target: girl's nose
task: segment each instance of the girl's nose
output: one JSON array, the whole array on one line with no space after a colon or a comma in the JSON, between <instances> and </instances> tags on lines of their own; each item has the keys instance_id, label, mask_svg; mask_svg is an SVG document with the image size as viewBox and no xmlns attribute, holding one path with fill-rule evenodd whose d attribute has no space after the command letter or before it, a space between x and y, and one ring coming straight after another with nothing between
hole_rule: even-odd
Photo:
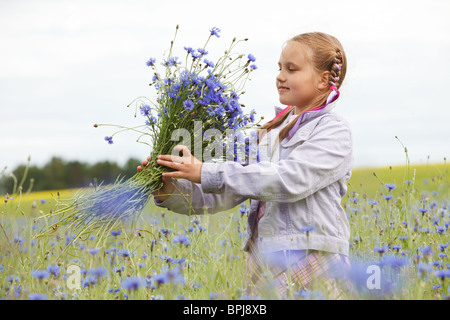
<instances>
[{"instance_id":1,"label":"girl's nose","mask_svg":"<svg viewBox=\"0 0 450 320\"><path fill-rule=\"evenodd\" d=\"M276 77L276 82L277 86L278 86L285 81L284 78L284 77L279 76L282 74L280 73L281 74Z\"/></svg>"},{"instance_id":2,"label":"girl's nose","mask_svg":"<svg viewBox=\"0 0 450 320\"><path fill-rule=\"evenodd\" d=\"M285 80L285 78L283 74L283 71L280 70L280 71L276 78L277 83L280 82L284 82Z\"/></svg>"}]
</instances>

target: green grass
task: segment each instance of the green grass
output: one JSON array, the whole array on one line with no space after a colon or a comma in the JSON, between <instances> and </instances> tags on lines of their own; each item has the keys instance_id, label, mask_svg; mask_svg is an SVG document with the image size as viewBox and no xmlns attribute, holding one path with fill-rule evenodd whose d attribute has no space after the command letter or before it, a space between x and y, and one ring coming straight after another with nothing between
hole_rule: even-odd
<instances>
[{"instance_id":1,"label":"green grass","mask_svg":"<svg viewBox=\"0 0 450 320\"><path fill-rule=\"evenodd\" d=\"M214 215L189 217L172 213L149 203L138 220L122 225L116 225L113 230L122 230L120 235L104 234L99 230L70 243L70 231L60 228L48 237L35 238L39 231L52 221L38 218L57 209L58 201L72 196L75 191L62 190L26 194L15 194L3 206L0 216L0 299L32 299L40 297L54 299L238 299L246 296L244 280L246 259L242 246L246 229L246 215L241 215L238 208ZM432 164L424 166L403 166L388 168L355 169L342 203L347 213L351 228L350 258L354 267L353 274L361 278L352 282L352 290L346 292L345 298L354 299L378 298L389 299L444 299L449 297L449 278L444 274L450 267L450 260L447 255L449 240L449 176L446 164ZM366 266L381 264L382 274L381 289L368 290L365 282L369 276ZM289 292L288 299L328 297L327 289L319 284L307 293L295 289ZM35 270L42 271L56 265L60 272L40 279ZM73 288L76 273L70 273L72 266L81 270L81 289ZM141 281L138 289L128 289L126 282L135 277ZM189 245L175 243L176 237L188 235ZM278 298L271 293L260 293L261 298ZM385 183L395 184L396 188L389 191Z\"/></svg>"}]
</instances>

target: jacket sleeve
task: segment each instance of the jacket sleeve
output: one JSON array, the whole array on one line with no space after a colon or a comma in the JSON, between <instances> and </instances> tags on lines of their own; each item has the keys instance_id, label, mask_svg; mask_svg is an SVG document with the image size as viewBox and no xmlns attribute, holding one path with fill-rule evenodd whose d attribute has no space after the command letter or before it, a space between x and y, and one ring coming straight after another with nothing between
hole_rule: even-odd
<instances>
[{"instance_id":1,"label":"jacket sleeve","mask_svg":"<svg viewBox=\"0 0 450 320\"><path fill-rule=\"evenodd\" d=\"M290 146L292 150L287 157L281 158L277 161L263 161L243 166L234 162L228 162L217 164L206 163L202 166L201 179L201 185L205 193L224 194L233 197L239 196L269 202L295 202L306 197L348 175L352 165L352 140L351 131L346 121L336 116L323 117L305 140ZM282 143L278 148L285 148Z\"/></svg>"},{"instance_id":2,"label":"jacket sleeve","mask_svg":"<svg viewBox=\"0 0 450 320\"><path fill-rule=\"evenodd\" d=\"M246 198L241 196L232 196L225 194L205 194L199 184L192 183L189 181L184 179L174 180L175 188L174 193L169 196L163 201L154 198L154 203L158 206L166 208L177 213L189 215L193 214L200 215L208 213L211 214L224 211L232 208L240 204L246 200Z\"/></svg>"}]
</instances>

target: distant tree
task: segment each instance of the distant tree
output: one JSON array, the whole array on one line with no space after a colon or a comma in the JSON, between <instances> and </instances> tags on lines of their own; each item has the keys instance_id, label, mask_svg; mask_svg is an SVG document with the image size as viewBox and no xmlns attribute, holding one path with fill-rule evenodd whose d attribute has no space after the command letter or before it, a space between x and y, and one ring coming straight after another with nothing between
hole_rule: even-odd
<instances>
[{"instance_id":1,"label":"distant tree","mask_svg":"<svg viewBox=\"0 0 450 320\"><path fill-rule=\"evenodd\" d=\"M53 157L42 167L33 166L21 165L17 166L12 172L12 176L5 171L7 170L2 170L0 178L0 194L11 193L23 180L23 192L27 191L31 186L33 191L87 187L92 182L107 184L114 183L119 177L127 179L133 176L136 172L136 167L140 164L140 160L131 157L122 168L117 163L109 161L104 161L96 163L92 165L78 161L66 161L59 157ZM27 173L25 179L22 178Z\"/></svg>"},{"instance_id":2,"label":"distant tree","mask_svg":"<svg viewBox=\"0 0 450 320\"><path fill-rule=\"evenodd\" d=\"M125 177L128 178L132 177L137 171L137 166L143 161L135 158L130 158L125 164L122 170Z\"/></svg>"},{"instance_id":3,"label":"distant tree","mask_svg":"<svg viewBox=\"0 0 450 320\"><path fill-rule=\"evenodd\" d=\"M114 162L106 161L102 161L104 162L99 162L95 164L90 168L89 172L89 176L93 179L97 179L98 183L105 184L110 184L116 181L118 177L122 175L122 169Z\"/></svg>"},{"instance_id":4,"label":"distant tree","mask_svg":"<svg viewBox=\"0 0 450 320\"><path fill-rule=\"evenodd\" d=\"M82 163L78 161L71 161L66 164L65 173L65 184L70 187L75 188L83 187L87 187L91 181L91 180L88 176L89 169L89 165L85 163Z\"/></svg>"}]
</instances>

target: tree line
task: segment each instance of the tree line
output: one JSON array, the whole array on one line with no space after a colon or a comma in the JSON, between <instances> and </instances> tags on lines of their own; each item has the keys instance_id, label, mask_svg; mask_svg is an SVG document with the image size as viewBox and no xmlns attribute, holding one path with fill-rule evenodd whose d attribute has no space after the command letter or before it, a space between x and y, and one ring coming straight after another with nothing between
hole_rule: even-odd
<instances>
[{"instance_id":1,"label":"tree line","mask_svg":"<svg viewBox=\"0 0 450 320\"><path fill-rule=\"evenodd\" d=\"M140 163L139 159L130 158L123 166L111 161L104 161L93 164L77 161L66 161L58 157L53 157L47 163L42 166L19 165L9 174L4 172L0 176L0 194L13 193L21 184L23 192L31 189L32 191L53 190L58 190L74 188L87 187L93 184L110 184L115 182L118 178L122 178L126 179L134 175L137 167Z\"/></svg>"}]
</instances>

